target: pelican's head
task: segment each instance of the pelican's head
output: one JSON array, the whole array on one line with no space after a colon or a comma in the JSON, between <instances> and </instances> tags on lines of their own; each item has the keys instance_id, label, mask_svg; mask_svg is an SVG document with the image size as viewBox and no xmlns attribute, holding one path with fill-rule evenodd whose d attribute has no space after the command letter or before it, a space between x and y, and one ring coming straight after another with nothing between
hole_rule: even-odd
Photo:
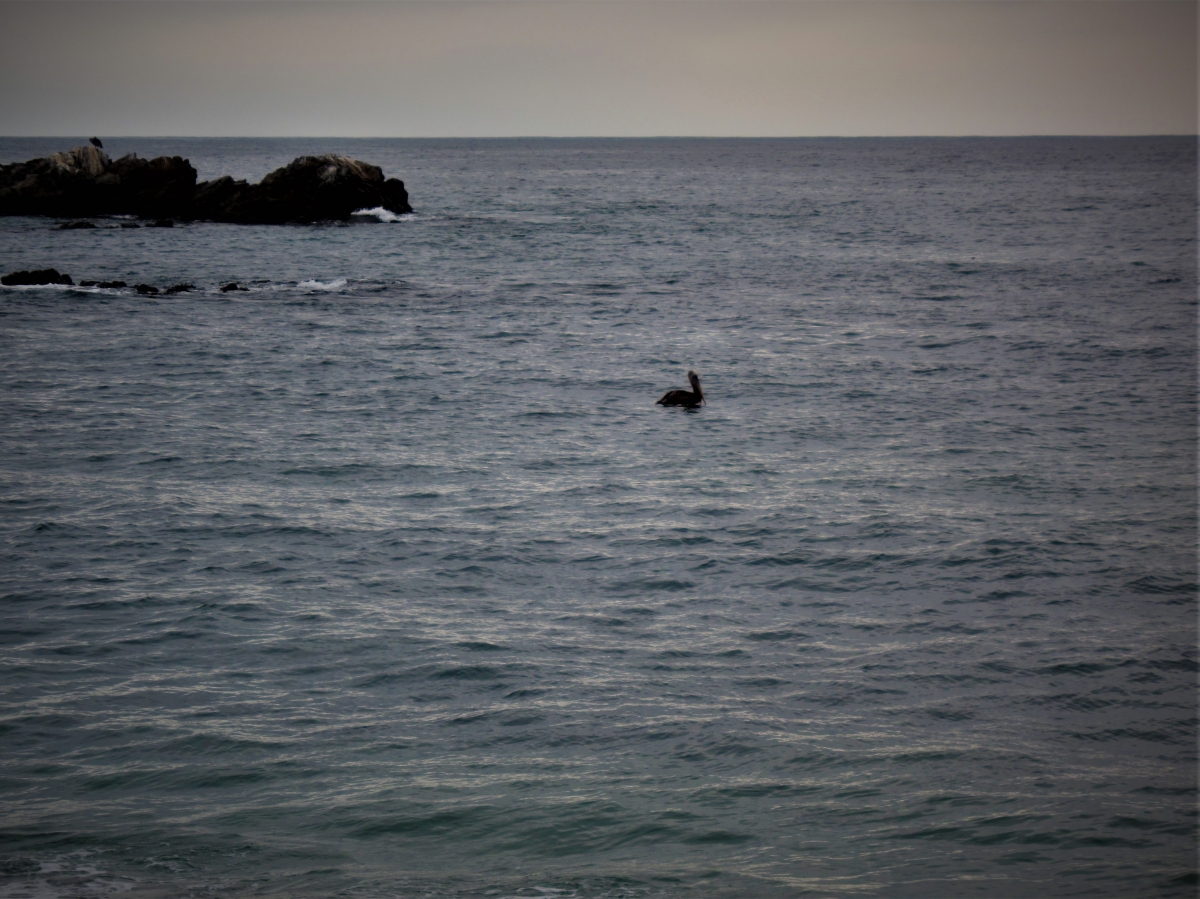
<instances>
[{"instance_id":1,"label":"pelican's head","mask_svg":"<svg viewBox=\"0 0 1200 899\"><path fill-rule=\"evenodd\" d=\"M703 400L703 394L701 389L699 377L695 371L688 370L687 376L692 386L694 392Z\"/></svg>"}]
</instances>

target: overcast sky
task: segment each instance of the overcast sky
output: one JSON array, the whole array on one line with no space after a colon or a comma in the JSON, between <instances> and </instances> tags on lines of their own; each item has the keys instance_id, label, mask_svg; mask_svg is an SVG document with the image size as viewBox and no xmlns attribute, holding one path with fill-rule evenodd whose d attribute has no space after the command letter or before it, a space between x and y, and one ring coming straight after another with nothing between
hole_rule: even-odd
<instances>
[{"instance_id":1,"label":"overcast sky","mask_svg":"<svg viewBox=\"0 0 1200 899\"><path fill-rule=\"evenodd\" d=\"M354 2L52 2L0 3L0 134L62 136L706 136L1131 134L1195 133L1197 120L1197 5L1193 2L1038 2L908 2L789 2L650 0Z\"/></svg>"}]
</instances>

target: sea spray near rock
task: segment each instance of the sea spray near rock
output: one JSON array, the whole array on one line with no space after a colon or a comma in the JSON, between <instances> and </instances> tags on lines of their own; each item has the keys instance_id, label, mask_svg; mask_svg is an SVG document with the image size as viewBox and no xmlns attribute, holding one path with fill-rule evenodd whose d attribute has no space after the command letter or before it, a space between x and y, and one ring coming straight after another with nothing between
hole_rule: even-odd
<instances>
[{"instance_id":1,"label":"sea spray near rock","mask_svg":"<svg viewBox=\"0 0 1200 899\"><path fill-rule=\"evenodd\" d=\"M353 214L354 218L373 219L385 223L391 223L404 220L403 217L404 213L398 214L384 207L380 206L379 207L358 209Z\"/></svg>"},{"instance_id":2,"label":"sea spray near rock","mask_svg":"<svg viewBox=\"0 0 1200 899\"><path fill-rule=\"evenodd\" d=\"M345 220L361 208L397 215L413 212L402 180L384 178L381 167L340 155L302 156L253 184L226 176L197 184L197 173L188 160L176 156L144 160L130 153L114 161L99 147L87 146L42 158L0 166L0 215L39 215L72 218L108 215L131 215L154 220L157 226L168 227L171 220L200 220L246 224L274 224ZM88 223L73 223L66 227L88 227Z\"/></svg>"}]
</instances>

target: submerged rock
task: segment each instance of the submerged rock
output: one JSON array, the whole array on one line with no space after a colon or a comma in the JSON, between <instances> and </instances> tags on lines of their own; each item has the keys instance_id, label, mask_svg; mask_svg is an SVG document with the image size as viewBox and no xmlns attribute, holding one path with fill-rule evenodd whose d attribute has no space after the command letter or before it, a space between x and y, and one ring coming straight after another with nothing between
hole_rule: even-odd
<instances>
[{"instance_id":1,"label":"submerged rock","mask_svg":"<svg viewBox=\"0 0 1200 899\"><path fill-rule=\"evenodd\" d=\"M99 147L89 146L26 162L0 166L0 215L43 215L73 218L101 215L131 215L154 220L157 227L170 227L174 220L204 220L250 224L306 223L348 219L357 209L382 207L398 215L412 211L403 181L385 178L380 167L340 155L304 156L270 173L258 185L225 177L197 184L195 171L189 161L177 156L144 160L131 153L113 162Z\"/></svg>"},{"instance_id":2,"label":"submerged rock","mask_svg":"<svg viewBox=\"0 0 1200 899\"><path fill-rule=\"evenodd\" d=\"M68 274L60 274L56 269L20 271L14 272L0 277L0 284L7 286L31 286L61 284L73 286L74 282Z\"/></svg>"},{"instance_id":3,"label":"submerged rock","mask_svg":"<svg viewBox=\"0 0 1200 899\"><path fill-rule=\"evenodd\" d=\"M235 282L230 282L220 287L221 292L245 291L248 289Z\"/></svg>"}]
</instances>

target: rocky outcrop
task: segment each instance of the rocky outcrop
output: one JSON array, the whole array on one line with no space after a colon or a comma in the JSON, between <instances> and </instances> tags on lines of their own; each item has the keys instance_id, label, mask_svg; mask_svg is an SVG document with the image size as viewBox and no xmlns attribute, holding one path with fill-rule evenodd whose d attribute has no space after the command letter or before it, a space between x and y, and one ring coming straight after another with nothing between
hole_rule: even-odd
<instances>
[{"instance_id":1,"label":"rocky outcrop","mask_svg":"<svg viewBox=\"0 0 1200 899\"><path fill-rule=\"evenodd\" d=\"M156 218L169 214L170 209L190 206L196 183L196 173L188 161L176 156L144 160L131 153L113 162L102 149L88 146L23 163L0 166L0 215L43 215L76 218L88 216L122 214Z\"/></svg>"},{"instance_id":2,"label":"rocky outcrop","mask_svg":"<svg viewBox=\"0 0 1200 899\"><path fill-rule=\"evenodd\" d=\"M348 219L357 209L383 207L396 214L412 212L403 182L396 179L385 179L379 166L336 155L300 157L287 166L269 173L259 184L235 181L228 176L200 184L195 193L194 212L195 218L225 222L260 223L310 222Z\"/></svg>"},{"instance_id":3,"label":"rocky outcrop","mask_svg":"<svg viewBox=\"0 0 1200 899\"><path fill-rule=\"evenodd\" d=\"M0 285L11 286L75 285L71 277L54 269L19 271L0 276ZM143 283L133 285L133 289L138 295L153 296L162 295L169 296L196 290L195 285L189 282L181 282L162 289ZM84 279L79 282L78 286L84 288L93 287L107 289L118 289L128 287L124 280L107 280L103 281ZM231 283L221 288L221 291L246 290L235 283Z\"/></svg>"},{"instance_id":4,"label":"rocky outcrop","mask_svg":"<svg viewBox=\"0 0 1200 899\"><path fill-rule=\"evenodd\" d=\"M7 286L32 286L60 284L73 286L73 281L69 275L59 273L55 268L41 270L19 271L0 276L0 284Z\"/></svg>"},{"instance_id":5,"label":"rocky outcrop","mask_svg":"<svg viewBox=\"0 0 1200 899\"><path fill-rule=\"evenodd\" d=\"M55 269L50 269L16 271L0 276L0 285L9 286L33 286L58 285L75 286L75 283L69 274L59 272ZM80 281L78 286L83 287L118 288L125 288L127 283L121 280L101 281L84 279ZM186 285L189 289L192 285Z\"/></svg>"},{"instance_id":6,"label":"rocky outcrop","mask_svg":"<svg viewBox=\"0 0 1200 899\"><path fill-rule=\"evenodd\" d=\"M169 227L168 220L186 221L201 220L250 224L306 223L348 219L357 209L382 207L396 214L412 212L402 180L384 178L380 167L339 155L304 156L272 172L256 185L227 177L197 184L195 169L182 157L160 157L146 161L131 153L114 161L99 147L89 146L26 162L0 166L0 215L41 215L74 218L109 215L134 215Z\"/></svg>"}]
</instances>

